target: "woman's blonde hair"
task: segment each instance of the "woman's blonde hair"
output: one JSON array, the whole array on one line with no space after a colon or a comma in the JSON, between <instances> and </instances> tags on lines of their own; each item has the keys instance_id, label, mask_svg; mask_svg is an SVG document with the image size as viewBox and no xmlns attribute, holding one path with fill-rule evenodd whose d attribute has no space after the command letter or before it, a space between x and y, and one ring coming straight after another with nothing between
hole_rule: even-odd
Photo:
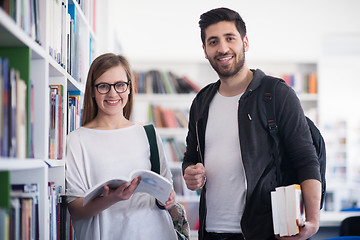
<instances>
[{"instance_id":1,"label":"woman's blonde hair","mask_svg":"<svg viewBox=\"0 0 360 240\"><path fill-rule=\"evenodd\" d=\"M94 98L95 92L94 94L95 89L94 84L97 79L104 73L112 67L121 66L123 67L126 73L129 84L129 88L130 92L127 103L124 108L123 113L124 117L129 120L132 113L134 88L133 90L134 78L129 63L125 57L121 55L116 55L112 53L107 53L97 57L92 63L89 70L87 78L84 100L83 105L82 119L81 123L83 127L84 126L95 118L98 112L98 107Z\"/></svg>"}]
</instances>

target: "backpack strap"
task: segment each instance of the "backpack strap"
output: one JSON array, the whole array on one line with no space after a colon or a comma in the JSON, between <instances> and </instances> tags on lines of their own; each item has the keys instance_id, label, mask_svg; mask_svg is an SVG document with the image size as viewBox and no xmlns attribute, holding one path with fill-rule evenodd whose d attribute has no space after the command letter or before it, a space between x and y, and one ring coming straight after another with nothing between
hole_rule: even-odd
<instances>
[{"instance_id":1,"label":"backpack strap","mask_svg":"<svg viewBox=\"0 0 360 240\"><path fill-rule=\"evenodd\" d=\"M186 215L185 208L178 202L176 200L173 208L169 209L169 213L172 219L175 231L179 240L187 240L191 238L189 236L190 228ZM151 170L159 174L160 174L160 163L155 130L153 125L151 124L143 126L146 132L148 140L150 147L150 152ZM160 205L157 200L154 201L159 209L165 210L165 207Z\"/></svg>"},{"instance_id":2,"label":"backpack strap","mask_svg":"<svg viewBox=\"0 0 360 240\"><path fill-rule=\"evenodd\" d=\"M262 91L261 96L262 100L259 100L260 108L260 117L265 112L265 121L264 126L265 124L267 130L273 141L272 144L272 154L274 158L274 162L276 169L277 185L280 186L281 184L280 156L280 141L278 135L278 127L276 119L275 100L275 91L278 84L284 80L268 76L264 76L262 80L261 85Z\"/></svg>"},{"instance_id":3,"label":"backpack strap","mask_svg":"<svg viewBox=\"0 0 360 240\"><path fill-rule=\"evenodd\" d=\"M147 125L143 126L146 132L148 140L150 147L150 155L151 167L151 171L153 171L159 174L160 174L160 166L159 155L156 138L156 135L154 127L152 124Z\"/></svg>"},{"instance_id":4,"label":"backpack strap","mask_svg":"<svg viewBox=\"0 0 360 240\"><path fill-rule=\"evenodd\" d=\"M152 124L147 125L143 126L146 132L148 140L150 147L150 153L151 171L158 173L159 175L160 173L160 163L158 150L156 138L156 135L154 127ZM156 199L155 202L157 206L157 207L163 210L165 210L165 207L160 205Z\"/></svg>"}]
</instances>

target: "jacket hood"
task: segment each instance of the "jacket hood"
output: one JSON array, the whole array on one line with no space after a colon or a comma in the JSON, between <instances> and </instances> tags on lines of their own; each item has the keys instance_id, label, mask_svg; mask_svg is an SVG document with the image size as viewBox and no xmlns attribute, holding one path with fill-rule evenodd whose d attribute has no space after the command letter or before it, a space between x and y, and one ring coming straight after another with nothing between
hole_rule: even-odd
<instances>
[{"instance_id":1,"label":"jacket hood","mask_svg":"<svg viewBox=\"0 0 360 240\"><path fill-rule=\"evenodd\" d=\"M199 111L197 120L198 120L203 117L208 108L209 105L219 88L221 83L220 79L217 81L209 84L200 90L195 99L197 103L197 108ZM258 69L250 69L253 73L253 79L252 79L243 96L246 97L246 95L256 89L261 85L261 81L265 74L262 70Z\"/></svg>"}]
</instances>

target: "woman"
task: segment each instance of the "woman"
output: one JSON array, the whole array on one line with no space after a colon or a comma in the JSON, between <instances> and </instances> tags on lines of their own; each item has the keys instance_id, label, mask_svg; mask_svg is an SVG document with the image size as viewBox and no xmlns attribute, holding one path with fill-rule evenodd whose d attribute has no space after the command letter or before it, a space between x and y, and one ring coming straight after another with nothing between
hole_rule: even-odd
<instances>
[{"instance_id":1,"label":"woman","mask_svg":"<svg viewBox=\"0 0 360 240\"><path fill-rule=\"evenodd\" d=\"M104 187L103 196L96 198L83 207L83 196L86 191L98 183L110 178L115 178L119 176L128 176L131 171L139 169L151 169L150 157L150 150L146 134L143 126L134 123L129 120L132 112L134 79L128 62L123 56L108 53L100 56L93 61L88 74L85 93L82 120L82 127L70 133L67 140L66 181L67 187L68 205L77 239L102 239L106 240L117 239L149 239L166 240L177 239L169 213L162 208L169 209L175 204L175 194L173 190L165 206L149 195L144 193L132 194L141 180L136 177L129 185L125 184L115 189L111 189L107 186ZM160 174L172 182L171 173L167 165L161 140L157 137L160 160Z\"/></svg>"}]
</instances>

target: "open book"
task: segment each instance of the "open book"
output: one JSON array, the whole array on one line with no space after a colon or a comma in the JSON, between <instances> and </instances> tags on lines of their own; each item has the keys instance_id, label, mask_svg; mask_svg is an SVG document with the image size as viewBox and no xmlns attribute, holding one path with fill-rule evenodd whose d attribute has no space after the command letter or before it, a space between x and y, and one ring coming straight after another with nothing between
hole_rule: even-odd
<instances>
[{"instance_id":1,"label":"open book","mask_svg":"<svg viewBox=\"0 0 360 240\"><path fill-rule=\"evenodd\" d=\"M305 222L305 212L302 199L302 195L300 185L294 183L293 185L278 187L271 193L271 200L272 208L273 224L274 234L279 234L280 237L285 236L290 236L295 235L300 232L296 222L297 219Z\"/></svg>"},{"instance_id":2,"label":"open book","mask_svg":"<svg viewBox=\"0 0 360 240\"><path fill-rule=\"evenodd\" d=\"M106 181L100 183L91 188L86 192L84 197L83 206L85 206L88 202L97 197L102 195L103 191L103 188L106 184L110 189L114 189L127 182L129 185L133 179L137 177L141 177L141 180L134 193L139 192L144 192L149 194L153 196L158 200L164 204L169 199L170 193L172 189L172 185L169 180L162 176L152 171L148 170L137 170L130 173L129 177L121 177L114 179L110 179Z\"/></svg>"}]
</instances>

